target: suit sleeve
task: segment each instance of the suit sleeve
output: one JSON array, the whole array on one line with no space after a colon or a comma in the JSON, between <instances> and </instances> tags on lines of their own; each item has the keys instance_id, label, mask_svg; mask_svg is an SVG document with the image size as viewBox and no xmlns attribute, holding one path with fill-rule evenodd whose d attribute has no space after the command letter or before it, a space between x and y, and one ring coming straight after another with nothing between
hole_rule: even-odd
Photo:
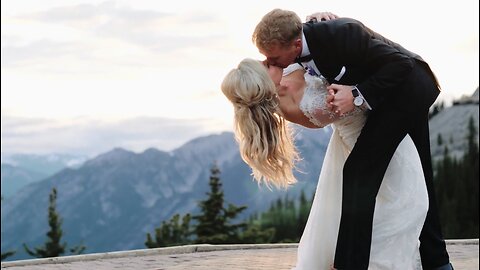
<instances>
[{"instance_id":1,"label":"suit sleeve","mask_svg":"<svg viewBox=\"0 0 480 270\"><path fill-rule=\"evenodd\" d=\"M336 28L332 38L337 50L337 55L341 61L366 70L370 75L363 81L358 83L357 87L360 91L368 103L373 109L399 84L407 77L413 67L414 59L398 50L382 37L372 31L364 26L359 22L352 20L341 24Z\"/></svg>"}]
</instances>

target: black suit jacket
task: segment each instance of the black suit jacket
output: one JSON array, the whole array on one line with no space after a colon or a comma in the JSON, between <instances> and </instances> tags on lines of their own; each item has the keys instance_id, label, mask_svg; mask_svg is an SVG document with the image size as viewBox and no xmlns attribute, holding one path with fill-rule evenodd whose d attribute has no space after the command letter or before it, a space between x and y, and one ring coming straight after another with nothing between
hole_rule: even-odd
<instances>
[{"instance_id":1,"label":"black suit jacket","mask_svg":"<svg viewBox=\"0 0 480 270\"><path fill-rule=\"evenodd\" d=\"M356 85L373 109L369 114L366 122L343 168L342 212L335 254L335 267L341 269L367 269L371 242L372 222L375 205L375 198L392 155L406 134L410 135L420 156L430 200L430 206L420 238L421 242L422 261L426 261L434 265L448 264L448 257L441 233L435 205L428 131L428 109L439 94L438 84L428 65L417 55L374 32L355 20L347 18L342 18L323 22L304 24L304 33L312 57L320 72L332 83L347 85Z\"/></svg>"},{"instance_id":2,"label":"black suit jacket","mask_svg":"<svg viewBox=\"0 0 480 270\"><path fill-rule=\"evenodd\" d=\"M312 57L321 74L331 83L347 85L356 85L373 109L386 98L394 93L402 95L401 91L422 91L418 89L402 89L402 84L408 76L413 67L415 60L423 64L428 70L437 85L438 83L428 66L420 56L404 48L398 44L384 37L368 28L359 21L349 18L342 18L316 23L305 23L302 28ZM344 66L345 72L339 80L335 80Z\"/></svg>"}]
</instances>

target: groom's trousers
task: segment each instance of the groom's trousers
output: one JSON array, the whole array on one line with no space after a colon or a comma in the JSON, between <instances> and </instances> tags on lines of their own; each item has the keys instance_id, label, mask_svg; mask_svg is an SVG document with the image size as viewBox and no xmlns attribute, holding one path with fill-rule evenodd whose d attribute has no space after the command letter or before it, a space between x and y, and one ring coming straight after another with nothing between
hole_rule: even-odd
<instances>
[{"instance_id":1,"label":"groom's trousers","mask_svg":"<svg viewBox=\"0 0 480 270\"><path fill-rule=\"evenodd\" d=\"M428 116L429 108L438 96L439 91L434 80L423 63L417 62L406 80L385 97L384 101L369 113L367 120L355 145L344 166L343 175L342 212L336 249L334 266L338 269L368 269L372 232L372 224L376 198L380 186L389 163L400 142L409 134L417 148L422 163L429 199L429 208L420 237L420 250L423 269L433 269L450 263L444 240L441 232L433 183L433 176L429 137Z\"/></svg>"}]
</instances>

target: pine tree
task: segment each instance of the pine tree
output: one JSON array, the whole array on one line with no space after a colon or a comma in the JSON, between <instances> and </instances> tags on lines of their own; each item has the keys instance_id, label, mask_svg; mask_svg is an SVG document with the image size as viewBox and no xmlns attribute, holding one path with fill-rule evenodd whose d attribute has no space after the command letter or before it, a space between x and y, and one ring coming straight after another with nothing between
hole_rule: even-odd
<instances>
[{"instance_id":1,"label":"pine tree","mask_svg":"<svg viewBox=\"0 0 480 270\"><path fill-rule=\"evenodd\" d=\"M461 165L462 165L461 172L463 172L463 196L461 196L462 204L459 216L460 222L462 229L462 233L460 236L463 238L476 238L479 234L479 165L479 147L477 143L478 133L473 117L470 117L468 127L468 132L466 136L467 151L463 157Z\"/></svg>"},{"instance_id":2,"label":"pine tree","mask_svg":"<svg viewBox=\"0 0 480 270\"><path fill-rule=\"evenodd\" d=\"M276 237L278 242L286 242L288 243L293 242L297 242L299 239L297 232L298 220L297 211L295 205L294 200L289 198L287 194L281 204L278 203L280 201L277 201L277 207L279 208L277 213L277 217L279 222L275 227L277 232Z\"/></svg>"},{"instance_id":3,"label":"pine tree","mask_svg":"<svg viewBox=\"0 0 480 270\"><path fill-rule=\"evenodd\" d=\"M258 215L257 214L255 219L249 221L249 225L253 224L259 227L258 229L262 231L266 231L268 230L274 233L274 234L269 243L279 243L298 242L304 230L308 217L313 199L313 195L311 200L306 198L305 193L302 191L300 195L298 203L286 196L284 199L280 198L271 203L270 209Z\"/></svg>"},{"instance_id":4,"label":"pine tree","mask_svg":"<svg viewBox=\"0 0 480 270\"><path fill-rule=\"evenodd\" d=\"M2 261L9 257L14 255L17 252L15 251L8 251L4 253L1 253L1 261ZM1 200L3 203L3 196L1 196Z\"/></svg>"},{"instance_id":5,"label":"pine tree","mask_svg":"<svg viewBox=\"0 0 480 270\"><path fill-rule=\"evenodd\" d=\"M226 209L224 206L224 194L222 189L222 185L220 177L220 170L216 164L214 163L211 168L210 173L211 173L209 182L210 188L210 192L207 192L208 198L205 200L199 202L199 205L201 214L195 216L192 218L198 221L195 227L195 232L197 236L196 243L206 243L215 244L240 242L240 230L246 227L246 223L231 224L231 221L235 219L242 211L246 209L246 206L242 206L238 207L230 203Z\"/></svg>"},{"instance_id":6,"label":"pine tree","mask_svg":"<svg viewBox=\"0 0 480 270\"><path fill-rule=\"evenodd\" d=\"M14 251L8 251L4 253L1 253L1 261L2 261L9 257L14 255L16 252Z\"/></svg>"},{"instance_id":7,"label":"pine tree","mask_svg":"<svg viewBox=\"0 0 480 270\"><path fill-rule=\"evenodd\" d=\"M477 141L477 130L474 123L473 118L469 119L468 132L466 138L466 151L462 157L458 159L450 156L447 146L445 146L444 157L435 164L435 174L436 190L438 202L439 214L445 238L478 238L479 232L479 199L478 201L479 193L478 187L479 177L478 171L479 163L479 151Z\"/></svg>"},{"instance_id":8,"label":"pine tree","mask_svg":"<svg viewBox=\"0 0 480 270\"><path fill-rule=\"evenodd\" d=\"M50 231L47 232L47 237L48 239L44 246L35 248L35 251L30 250L25 243L23 245L26 252L30 255L38 258L57 257L65 253L67 243L65 242L61 244L61 240L63 233L61 226L62 224L62 220L56 210L56 204L57 192L55 188L53 188L49 196L48 221L49 221ZM80 254L87 248L82 245L70 249L71 254Z\"/></svg>"},{"instance_id":9,"label":"pine tree","mask_svg":"<svg viewBox=\"0 0 480 270\"><path fill-rule=\"evenodd\" d=\"M439 133L437 137L437 145L439 146L443 145L443 136L442 138L441 133Z\"/></svg>"},{"instance_id":10,"label":"pine tree","mask_svg":"<svg viewBox=\"0 0 480 270\"><path fill-rule=\"evenodd\" d=\"M187 214L182 218L182 222L180 225L180 215L176 213L168 222L164 221L160 227L155 229L155 240L153 240L149 232L147 234L147 239L145 245L149 248L166 247L168 246L183 245L191 243L190 237L191 235L190 227L191 215Z\"/></svg>"},{"instance_id":11,"label":"pine tree","mask_svg":"<svg viewBox=\"0 0 480 270\"><path fill-rule=\"evenodd\" d=\"M305 194L304 190L302 190L300 195L299 202L299 208L297 222L297 236L299 237L302 235L307 222L311 206L311 202L308 201Z\"/></svg>"},{"instance_id":12,"label":"pine tree","mask_svg":"<svg viewBox=\"0 0 480 270\"><path fill-rule=\"evenodd\" d=\"M435 104L434 104L431 109L429 113L429 119L430 119L434 116L438 114L439 112L443 110L445 105L443 101L440 102Z\"/></svg>"},{"instance_id":13,"label":"pine tree","mask_svg":"<svg viewBox=\"0 0 480 270\"><path fill-rule=\"evenodd\" d=\"M247 226L243 231L241 235L241 239L240 243L247 244L252 244L271 243L274 238L275 234L275 228L269 227L271 228L264 228L261 219L257 213L252 213L247 222Z\"/></svg>"},{"instance_id":14,"label":"pine tree","mask_svg":"<svg viewBox=\"0 0 480 270\"><path fill-rule=\"evenodd\" d=\"M257 220L250 220L247 225L245 230L242 233L240 237L240 242L238 243L251 244L255 244L268 243L272 242L273 239L275 235L275 230L276 229L272 228L263 229L261 223Z\"/></svg>"}]
</instances>

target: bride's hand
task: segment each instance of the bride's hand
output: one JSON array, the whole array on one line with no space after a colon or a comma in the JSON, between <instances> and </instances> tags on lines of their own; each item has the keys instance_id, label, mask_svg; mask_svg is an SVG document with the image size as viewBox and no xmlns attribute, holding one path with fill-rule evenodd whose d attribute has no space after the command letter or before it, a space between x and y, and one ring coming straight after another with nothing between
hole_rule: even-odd
<instances>
[{"instance_id":1,"label":"bride's hand","mask_svg":"<svg viewBox=\"0 0 480 270\"><path fill-rule=\"evenodd\" d=\"M328 94L326 98L326 101L327 107L330 111L334 111L333 101L334 101L335 94L334 90L330 89L328 92Z\"/></svg>"},{"instance_id":2,"label":"bride's hand","mask_svg":"<svg viewBox=\"0 0 480 270\"><path fill-rule=\"evenodd\" d=\"M332 84L327 87L327 89L331 95L332 92L335 93L333 101L329 102L331 110L335 112L337 115L342 116L350 111L354 110L355 106L353 102L352 86L346 85Z\"/></svg>"},{"instance_id":3,"label":"bride's hand","mask_svg":"<svg viewBox=\"0 0 480 270\"><path fill-rule=\"evenodd\" d=\"M317 12L307 16L306 19L307 22L312 21L312 20L316 22L317 21L324 21L331 20L339 18L339 16L330 12Z\"/></svg>"}]
</instances>

